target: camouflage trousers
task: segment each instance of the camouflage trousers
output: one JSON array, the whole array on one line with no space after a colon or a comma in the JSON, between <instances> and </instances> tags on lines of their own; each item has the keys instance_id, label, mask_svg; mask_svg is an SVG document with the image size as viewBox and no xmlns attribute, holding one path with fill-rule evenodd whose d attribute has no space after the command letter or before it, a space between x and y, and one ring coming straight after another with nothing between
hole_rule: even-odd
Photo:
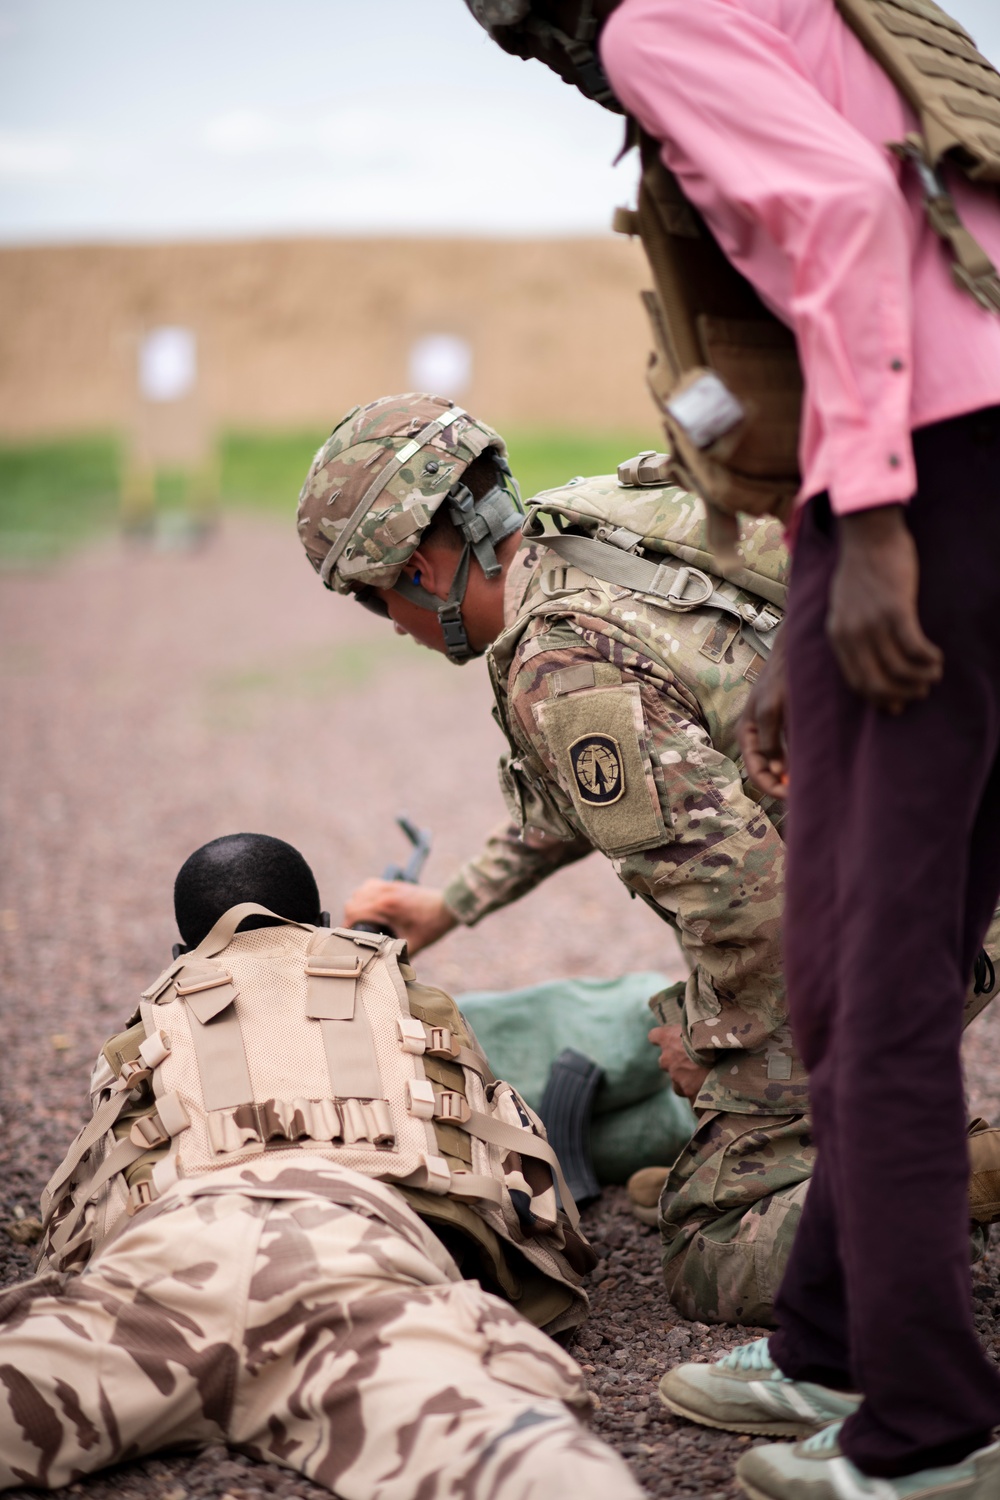
<instances>
[{"instance_id":1,"label":"camouflage trousers","mask_svg":"<svg viewBox=\"0 0 1000 1500\"><path fill-rule=\"evenodd\" d=\"M448 1253L394 1192L351 1173L341 1173L343 1188L279 1200L235 1191L174 1191L139 1215L78 1275L46 1274L0 1296L0 1489L20 1484L56 1488L115 1461L222 1440L252 1456L299 1471L348 1500L412 1500L415 1495L485 1500L541 1500L563 1492L596 1500L641 1496L622 1461L577 1420L590 1409L579 1368L557 1345L477 1284L462 1281Z\"/></svg>"},{"instance_id":2,"label":"camouflage trousers","mask_svg":"<svg viewBox=\"0 0 1000 1500\"><path fill-rule=\"evenodd\" d=\"M663 1247L662 1262L668 1296L684 1317L695 1321L733 1323L774 1327L774 1302L804 1203L815 1157L807 1115L766 1117L712 1112L702 1115L697 1130L672 1167L661 1197L659 1222Z\"/></svg>"}]
</instances>

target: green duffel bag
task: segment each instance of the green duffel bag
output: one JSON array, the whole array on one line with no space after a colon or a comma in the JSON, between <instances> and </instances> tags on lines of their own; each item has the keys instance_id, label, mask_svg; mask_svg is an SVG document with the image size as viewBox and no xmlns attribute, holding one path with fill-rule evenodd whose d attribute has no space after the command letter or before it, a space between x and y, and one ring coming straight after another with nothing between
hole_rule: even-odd
<instances>
[{"instance_id":1,"label":"green duffel bag","mask_svg":"<svg viewBox=\"0 0 1000 1500\"><path fill-rule=\"evenodd\" d=\"M591 1158L600 1183L622 1183L640 1167L670 1164L695 1130L695 1117L688 1102L673 1093L667 1076L658 1066L658 1051L646 1038L653 1021L647 1000L670 983L657 972L640 972L612 980L580 979L553 980L515 991L478 992L457 997L496 1074L514 1085L532 1108L538 1109L554 1060L567 1047L597 1062L604 1074L594 1100L590 1137Z\"/></svg>"}]
</instances>

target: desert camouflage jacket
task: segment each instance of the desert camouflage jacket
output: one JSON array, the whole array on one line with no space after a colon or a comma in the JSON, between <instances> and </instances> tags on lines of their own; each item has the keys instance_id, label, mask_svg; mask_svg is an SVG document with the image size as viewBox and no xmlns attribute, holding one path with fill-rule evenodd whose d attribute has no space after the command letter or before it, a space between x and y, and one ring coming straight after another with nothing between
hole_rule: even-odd
<instances>
[{"instance_id":1,"label":"desert camouflage jacket","mask_svg":"<svg viewBox=\"0 0 1000 1500\"><path fill-rule=\"evenodd\" d=\"M699 1108L770 1114L802 1111L807 1099L805 1071L792 1048L779 954L784 851L778 828L782 807L744 782L735 726L763 659L742 637L737 621L714 607L679 612L565 566L540 542L523 545L507 574L505 630L488 653L498 718L512 746L500 769L511 818L446 886L445 900L466 924L526 893L554 870L598 848L610 858L622 882L672 925L691 967L681 1018L687 1047L711 1071L696 1102ZM733 600L749 597L727 584Z\"/></svg>"}]
</instances>

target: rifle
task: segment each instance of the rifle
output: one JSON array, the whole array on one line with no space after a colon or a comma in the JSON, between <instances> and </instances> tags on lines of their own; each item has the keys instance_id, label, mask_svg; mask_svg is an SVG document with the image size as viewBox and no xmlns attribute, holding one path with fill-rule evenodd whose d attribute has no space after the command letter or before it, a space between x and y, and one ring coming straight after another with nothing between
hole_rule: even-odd
<instances>
[{"instance_id":1,"label":"rifle","mask_svg":"<svg viewBox=\"0 0 1000 1500\"><path fill-rule=\"evenodd\" d=\"M382 872L382 878L389 881L400 881L413 884L418 883L424 866L432 848L432 838L429 831L419 829L409 816L397 815L396 822L413 847L405 866L390 862ZM392 937L396 935L388 924L358 922L353 930L382 934Z\"/></svg>"}]
</instances>

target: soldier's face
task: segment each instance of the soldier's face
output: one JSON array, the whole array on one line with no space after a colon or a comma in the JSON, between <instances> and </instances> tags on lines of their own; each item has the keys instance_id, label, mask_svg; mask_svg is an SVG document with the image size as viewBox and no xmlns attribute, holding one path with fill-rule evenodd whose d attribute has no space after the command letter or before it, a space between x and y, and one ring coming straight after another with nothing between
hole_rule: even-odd
<instances>
[{"instance_id":1,"label":"soldier's face","mask_svg":"<svg viewBox=\"0 0 1000 1500\"><path fill-rule=\"evenodd\" d=\"M437 615L430 610L424 609L393 590L380 589L375 591L384 604L392 621L395 632L399 635L412 637L418 644L443 654L446 650L442 631Z\"/></svg>"}]
</instances>

